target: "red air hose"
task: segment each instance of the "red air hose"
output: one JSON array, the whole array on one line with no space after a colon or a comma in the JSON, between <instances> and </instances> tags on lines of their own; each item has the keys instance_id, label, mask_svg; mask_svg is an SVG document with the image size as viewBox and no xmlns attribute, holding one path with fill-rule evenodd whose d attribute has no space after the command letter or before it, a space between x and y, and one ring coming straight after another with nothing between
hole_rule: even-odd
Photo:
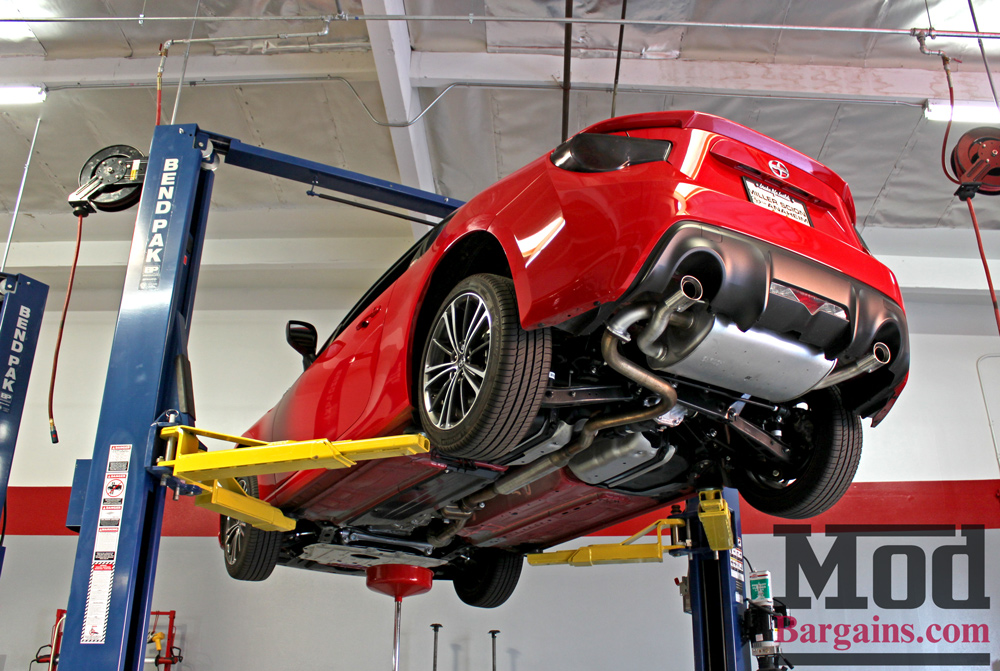
<instances>
[{"instance_id":1,"label":"red air hose","mask_svg":"<svg viewBox=\"0 0 1000 671\"><path fill-rule=\"evenodd\" d=\"M980 256L986 277L998 330L1000 334L1000 310L987 259L983 244L979 225L972 201L971 193L966 199L972 221ZM949 65L949 58L942 55L942 61L948 84L950 107L949 119L945 131L941 152L941 167L946 177L955 184L962 184L961 177L961 170L956 168L959 173L957 177L953 177L947 167L946 158L946 150L954 113L954 90Z\"/></svg>"},{"instance_id":2,"label":"red air hose","mask_svg":"<svg viewBox=\"0 0 1000 671\"><path fill-rule=\"evenodd\" d=\"M53 359L48 398L48 413L51 439L53 443L58 443L58 435L54 421L53 406L54 389L62 337L73 287L81 244L84 217L80 215L78 219L77 235L73 262L72 264L58 332Z\"/></svg>"},{"instance_id":3,"label":"red air hose","mask_svg":"<svg viewBox=\"0 0 1000 671\"><path fill-rule=\"evenodd\" d=\"M983 244L978 221L971 198L967 198L967 203L976 237L979 251L985 272L998 330L1000 334L1000 309L991 276Z\"/></svg>"}]
</instances>

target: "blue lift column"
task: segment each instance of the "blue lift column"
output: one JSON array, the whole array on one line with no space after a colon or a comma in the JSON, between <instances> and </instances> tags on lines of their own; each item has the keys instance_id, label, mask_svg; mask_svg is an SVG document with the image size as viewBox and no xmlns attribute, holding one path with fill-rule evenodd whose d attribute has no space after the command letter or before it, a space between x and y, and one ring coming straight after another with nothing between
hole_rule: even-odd
<instances>
[{"instance_id":1,"label":"blue lift column","mask_svg":"<svg viewBox=\"0 0 1000 671\"><path fill-rule=\"evenodd\" d=\"M195 425L186 350L215 169L224 155L226 163L442 218L461 205L461 201L252 146L187 125L156 127L152 141L112 348L92 460L78 460L67 525L80 529L59 666L69 671L141 671L143 664L166 487L149 470L163 451L158 429L169 424Z\"/></svg>"},{"instance_id":2,"label":"blue lift column","mask_svg":"<svg viewBox=\"0 0 1000 671\"><path fill-rule=\"evenodd\" d=\"M6 509L7 487L38 336L48 291L47 285L22 275L0 275L0 279L3 283L2 307L0 311L0 510ZM0 544L0 570L2 570L5 548Z\"/></svg>"},{"instance_id":3,"label":"blue lift column","mask_svg":"<svg viewBox=\"0 0 1000 671\"><path fill-rule=\"evenodd\" d=\"M693 548L688 555L689 564L688 583L691 602L694 649L695 671L751 671L750 644L743 640L743 617L747 607L743 565L742 542L738 491L726 487L721 492L730 512L734 545L731 549L715 551L711 550L702 525L698 523L699 501L698 496L689 500L683 516L689 520L688 526Z\"/></svg>"},{"instance_id":4,"label":"blue lift column","mask_svg":"<svg viewBox=\"0 0 1000 671\"><path fill-rule=\"evenodd\" d=\"M156 127L126 273L93 454L86 480L78 542L59 666L69 671L88 669L107 671L142 668L146 645L146 630L162 520L165 488L145 470L152 465L159 442L151 426L171 411L179 415L173 420L193 423L193 408L179 408L177 371L183 369L213 174L205 168L196 125ZM79 463L76 486L83 480Z\"/></svg>"}]
</instances>

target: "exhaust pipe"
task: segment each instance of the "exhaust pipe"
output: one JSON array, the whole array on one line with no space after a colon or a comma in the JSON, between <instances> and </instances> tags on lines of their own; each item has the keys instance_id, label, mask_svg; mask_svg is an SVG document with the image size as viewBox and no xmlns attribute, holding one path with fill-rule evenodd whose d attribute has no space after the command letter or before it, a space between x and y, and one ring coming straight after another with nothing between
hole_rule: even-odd
<instances>
[{"instance_id":1,"label":"exhaust pipe","mask_svg":"<svg viewBox=\"0 0 1000 671\"><path fill-rule=\"evenodd\" d=\"M703 286L697 278L689 275L681 278L679 291L668 298L653 314L648 325L638 336L637 343L641 351L654 359L658 359L666 354L667 348L663 345L656 343L670 323L672 317L701 301L703 294Z\"/></svg>"},{"instance_id":2,"label":"exhaust pipe","mask_svg":"<svg viewBox=\"0 0 1000 671\"><path fill-rule=\"evenodd\" d=\"M665 351L664 347L655 343L670 323L672 316L685 310L695 304L701 302L704 290L699 280L693 276L688 275L681 277L679 290L658 306L653 303L642 304L626 308L609 321L607 329L624 343L631 340L628 330L634 323L648 318L650 322L637 338L637 343L641 351L654 358L661 356Z\"/></svg>"},{"instance_id":3,"label":"exhaust pipe","mask_svg":"<svg viewBox=\"0 0 1000 671\"><path fill-rule=\"evenodd\" d=\"M853 364L828 375L816 385L812 389L821 389L830 387L863 374L871 372L889 363L891 359L891 354L888 346L881 342L876 342L871 352Z\"/></svg>"},{"instance_id":4,"label":"exhaust pipe","mask_svg":"<svg viewBox=\"0 0 1000 671\"><path fill-rule=\"evenodd\" d=\"M510 494L566 466L572 458L589 447L599 431L618 426L652 420L668 412L677 403L677 392L672 385L626 359L618 350L618 341L609 328L602 338L602 355L612 369L659 396L661 401L650 407L613 415L593 417L585 423L576 440L563 448L506 474L489 486L464 498L453 507L449 506L441 511L454 522L440 533L428 537L427 541L435 547L443 547L449 544L465 525L473 512L495 497Z\"/></svg>"}]
</instances>

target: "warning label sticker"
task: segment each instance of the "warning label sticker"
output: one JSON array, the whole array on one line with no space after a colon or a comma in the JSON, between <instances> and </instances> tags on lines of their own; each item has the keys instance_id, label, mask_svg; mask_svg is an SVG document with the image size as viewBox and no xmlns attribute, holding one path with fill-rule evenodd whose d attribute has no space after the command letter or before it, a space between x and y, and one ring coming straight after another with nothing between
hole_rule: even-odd
<instances>
[{"instance_id":1,"label":"warning label sticker","mask_svg":"<svg viewBox=\"0 0 1000 671\"><path fill-rule=\"evenodd\" d=\"M128 467L131 455L132 445L111 445L104 480L104 495L98 521L81 638L81 644L101 644L105 642L121 523L128 478Z\"/></svg>"}]
</instances>

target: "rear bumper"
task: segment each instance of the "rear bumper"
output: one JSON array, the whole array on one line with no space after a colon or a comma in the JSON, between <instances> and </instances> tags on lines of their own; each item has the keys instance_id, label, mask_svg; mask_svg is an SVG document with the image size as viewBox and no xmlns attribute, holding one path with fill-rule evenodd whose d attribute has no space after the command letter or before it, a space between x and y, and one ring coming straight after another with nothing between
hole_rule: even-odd
<instances>
[{"instance_id":1,"label":"rear bumper","mask_svg":"<svg viewBox=\"0 0 1000 671\"><path fill-rule=\"evenodd\" d=\"M707 224L685 222L672 227L661 240L647 260L632 287L616 305L622 305L667 294L678 275L693 274L703 282L713 312L729 317L742 330L763 329L792 337L823 352L828 359L849 363L870 352L875 342L886 342L892 353L892 362L859 381L848 381L840 386L849 407L863 416L875 415L905 381L909 364L908 334L904 310L899 301L845 273L767 242ZM803 304L771 294L769 289L772 281L795 287L842 306L848 314L847 321L823 312L811 313Z\"/></svg>"}]
</instances>

